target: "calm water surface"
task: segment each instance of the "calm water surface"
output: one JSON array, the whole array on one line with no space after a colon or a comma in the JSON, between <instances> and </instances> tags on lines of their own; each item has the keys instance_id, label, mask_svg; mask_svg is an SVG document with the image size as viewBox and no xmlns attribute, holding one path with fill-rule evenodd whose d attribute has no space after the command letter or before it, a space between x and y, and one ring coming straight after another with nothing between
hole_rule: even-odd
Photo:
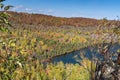
<instances>
[{"instance_id":1,"label":"calm water surface","mask_svg":"<svg viewBox=\"0 0 120 80\"><path fill-rule=\"evenodd\" d=\"M63 55L56 57L51 60L52 63L56 63L62 61L64 64L68 63L72 63L73 64L80 63L76 60L81 60L82 58L81 59L81 54L84 54L84 56L90 59L92 59L92 56L101 57L103 56L99 54L97 50L98 50L97 46L96 48L92 47L88 47L77 51L72 52L65 55ZM116 44L118 43L114 44L110 49L110 52L115 53L116 53L119 48L120 50L120 44Z\"/></svg>"}]
</instances>

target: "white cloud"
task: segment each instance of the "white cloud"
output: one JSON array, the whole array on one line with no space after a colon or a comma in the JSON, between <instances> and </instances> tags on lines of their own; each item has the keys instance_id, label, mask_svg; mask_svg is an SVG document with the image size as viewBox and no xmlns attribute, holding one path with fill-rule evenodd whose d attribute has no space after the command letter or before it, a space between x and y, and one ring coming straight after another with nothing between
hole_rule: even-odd
<instances>
[{"instance_id":1,"label":"white cloud","mask_svg":"<svg viewBox=\"0 0 120 80\"><path fill-rule=\"evenodd\" d=\"M46 14L50 15L54 13L55 12L51 9L45 10L44 10L41 9L36 11L37 13Z\"/></svg>"},{"instance_id":2,"label":"white cloud","mask_svg":"<svg viewBox=\"0 0 120 80\"><path fill-rule=\"evenodd\" d=\"M24 7L22 6L24 5L18 5L20 6L16 6L10 9L13 11L16 11Z\"/></svg>"},{"instance_id":3,"label":"white cloud","mask_svg":"<svg viewBox=\"0 0 120 80\"><path fill-rule=\"evenodd\" d=\"M19 6L16 6L12 8L11 7L11 11L21 12L34 13L38 13L51 15L55 12L51 9L45 10L39 9L35 9L37 10L29 8L22 5L17 5Z\"/></svg>"},{"instance_id":4,"label":"white cloud","mask_svg":"<svg viewBox=\"0 0 120 80\"><path fill-rule=\"evenodd\" d=\"M49 13L53 13L55 12L51 9L50 9L46 12Z\"/></svg>"},{"instance_id":5,"label":"white cloud","mask_svg":"<svg viewBox=\"0 0 120 80\"><path fill-rule=\"evenodd\" d=\"M37 11L37 13L44 14L45 12L45 11L40 9L40 10Z\"/></svg>"},{"instance_id":6,"label":"white cloud","mask_svg":"<svg viewBox=\"0 0 120 80\"><path fill-rule=\"evenodd\" d=\"M33 10L29 8L25 8L25 11L31 11Z\"/></svg>"},{"instance_id":7,"label":"white cloud","mask_svg":"<svg viewBox=\"0 0 120 80\"><path fill-rule=\"evenodd\" d=\"M44 12L44 10L37 10L40 12Z\"/></svg>"},{"instance_id":8,"label":"white cloud","mask_svg":"<svg viewBox=\"0 0 120 80\"><path fill-rule=\"evenodd\" d=\"M30 8L24 7L23 5L19 5L17 6L16 6L12 8L11 7L11 11L22 12L32 12L32 9Z\"/></svg>"}]
</instances>

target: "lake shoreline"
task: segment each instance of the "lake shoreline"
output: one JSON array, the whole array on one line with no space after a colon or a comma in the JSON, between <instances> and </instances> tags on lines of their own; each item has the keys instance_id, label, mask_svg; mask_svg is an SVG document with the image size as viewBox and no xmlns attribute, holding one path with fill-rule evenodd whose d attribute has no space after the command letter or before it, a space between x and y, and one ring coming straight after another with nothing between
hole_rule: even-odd
<instances>
[{"instance_id":1,"label":"lake shoreline","mask_svg":"<svg viewBox=\"0 0 120 80\"><path fill-rule=\"evenodd\" d=\"M41 61L42 63L46 62L51 63L51 61L55 58L62 56L64 56L68 54L73 53L77 51L83 50L87 48L94 47L92 46L102 45L100 43L98 44L94 44L87 47L85 47L78 49L68 52L67 52L63 54L59 54L55 56L45 59ZM120 43L116 42L111 45L119 44ZM111 44L109 43L103 43L106 44Z\"/></svg>"}]
</instances>

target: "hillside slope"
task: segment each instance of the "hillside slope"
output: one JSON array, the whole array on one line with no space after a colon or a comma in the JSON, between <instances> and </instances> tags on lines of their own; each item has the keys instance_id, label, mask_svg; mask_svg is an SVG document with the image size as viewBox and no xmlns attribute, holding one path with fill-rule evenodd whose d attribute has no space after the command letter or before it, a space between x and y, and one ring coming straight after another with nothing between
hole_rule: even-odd
<instances>
[{"instance_id":1,"label":"hillside slope","mask_svg":"<svg viewBox=\"0 0 120 80\"><path fill-rule=\"evenodd\" d=\"M54 26L56 26L60 27L58 26L68 25L77 27L81 27L82 25L82 27L91 26L98 26L100 24L101 20L94 19L88 18L77 17L75 18L70 18L56 17L48 15L38 14L33 14L23 13L13 12L9 12L7 13L11 14L11 16L10 20L13 22L21 24L37 25Z\"/></svg>"}]
</instances>

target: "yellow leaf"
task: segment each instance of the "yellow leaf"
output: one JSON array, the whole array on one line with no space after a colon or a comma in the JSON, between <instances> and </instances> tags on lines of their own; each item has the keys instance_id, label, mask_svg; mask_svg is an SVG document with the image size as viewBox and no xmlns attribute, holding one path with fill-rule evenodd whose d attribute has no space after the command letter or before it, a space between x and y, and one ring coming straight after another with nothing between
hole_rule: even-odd
<instances>
[{"instance_id":1,"label":"yellow leaf","mask_svg":"<svg viewBox=\"0 0 120 80\"><path fill-rule=\"evenodd\" d=\"M44 42L43 41L39 41L40 45L44 45Z\"/></svg>"},{"instance_id":2,"label":"yellow leaf","mask_svg":"<svg viewBox=\"0 0 120 80\"><path fill-rule=\"evenodd\" d=\"M45 45L41 47L43 48L41 49L46 50L47 49L47 45Z\"/></svg>"},{"instance_id":3,"label":"yellow leaf","mask_svg":"<svg viewBox=\"0 0 120 80\"><path fill-rule=\"evenodd\" d=\"M11 43L10 45L11 47L15 47L16 46L15 43Z\"/></svg>"}]
</instances>

